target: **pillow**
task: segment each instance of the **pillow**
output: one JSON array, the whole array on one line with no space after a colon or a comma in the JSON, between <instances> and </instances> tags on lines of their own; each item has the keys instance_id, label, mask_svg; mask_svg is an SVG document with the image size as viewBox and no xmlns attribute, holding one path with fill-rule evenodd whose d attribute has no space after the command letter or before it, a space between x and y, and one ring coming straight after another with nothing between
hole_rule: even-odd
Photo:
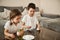
<instances>
[{"instance_id":1,"label":"pillow","mask_svg":"<svg viewBox=\"0 0 60 40\"><path fill-rule=\"evenodd\" d=\"M2 14L1 12L1 17L4 19L9 19L10 12L11 11L6 9L6 8L4 8L4 12Z\"/></svg>"},{"instance_id":2,"label":"pillow","mask_svg":"<svg viewBox=\"0 0 60 40\"><path fill-rule=\"evenodd\" d=\"M35 12L35 16L36 16L39 21L41 17L40 12Z\"/></svg>"},{"instance_id":3,"label":"pillow","mask_svg":"<svg viewBox=\"0 0 60 40\"><path fill-rule=\"evenodd\" d=\"M23 16L27 14L28 14L28 12L26 8L25 8L23 12L22 11L22 16Z\"/></svg>"},{"instance_id":4,"label":"pillow","mask_svg":"<svg viewBox=\"0 0 60 40\"><path fill-rule=\"evenodd\" d=\"M52 14L43 13L42 16L43 17L54 18L60 18L60 15Z\"/></svg>"}]
</instances>

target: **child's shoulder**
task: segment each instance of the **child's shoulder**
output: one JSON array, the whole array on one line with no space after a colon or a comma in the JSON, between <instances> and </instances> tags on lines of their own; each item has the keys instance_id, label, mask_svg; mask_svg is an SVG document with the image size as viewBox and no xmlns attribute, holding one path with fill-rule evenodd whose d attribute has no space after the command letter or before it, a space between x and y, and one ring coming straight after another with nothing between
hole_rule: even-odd
<instances>
[{"instance_id":1,"label":"child's shoulder","mask_svg":"<svg viewBox=\"0 0 60 40\"><path fill-rule=\"evenodd\" d=\"M6 22L4 27L9 27L10 25L10 21L8 21Z\"/></svg>"},{"instance_id":2,"label":"child's shoulder","mask_svg":"<svg viewBox=\"0 0 60 40\"><path fill-rule=\"evenodd\" d=\"M24 16L24 17L28 17L28 14Z\"/></svg>"},{"instance_id":3,"label":"child's shoulder","mask_svg":"<svg viewBox=\"0 0 60 40\"><path fill-rule=\"evenodd\" d=\"M6 22L6 23L10 23L10 20Z\"/></svg>"},{"instance_id":4,"label":"child's shoulder","mask_svg":"<svg viewBox=\"0 0 60 40\"><path fill-rule=\"evenodd\" d=\"M7 21L6 24L10 24L10 21Z\"/></svg>"}]
</instances>

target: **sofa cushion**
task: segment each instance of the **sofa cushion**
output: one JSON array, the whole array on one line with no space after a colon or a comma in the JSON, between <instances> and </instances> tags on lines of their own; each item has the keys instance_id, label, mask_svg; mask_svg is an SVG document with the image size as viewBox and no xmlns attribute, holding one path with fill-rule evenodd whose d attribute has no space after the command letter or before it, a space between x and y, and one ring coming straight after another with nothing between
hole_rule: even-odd
<instances>
[{"instance_id":1,"label":"sofa cushion","mask_svg":"<svg viewBox=\"0 0 60 40\"><path fill-rule=\"evenodd\" d=\"M7 20L0 20L0 36L1 40L4 39L4 26Z\"/></svg>"},{"instance_id":2,"label":"sofa cushion","mask_svg":"<svg viewBox=\"0 0 60 40\"><path fill-rule=\"evenodd\" d=\"M60 18L60 15L56 14L49 14L51 13L46 14L48 13L44 13L40 15L43 17L54 18Z\"/></svg>"},{"instance_id":3,"label":"sofa cushion","mask_svg":"<svg viewBox=\"0 0 60 40\"><path fill-rule=\"evenodd\" d=\"M60 32L60 18L55 18L57 19L51 19L45 20L41 20L40 25L41 23L41 26L49 29L55 31Z\"/></svg>"}]
</instances>

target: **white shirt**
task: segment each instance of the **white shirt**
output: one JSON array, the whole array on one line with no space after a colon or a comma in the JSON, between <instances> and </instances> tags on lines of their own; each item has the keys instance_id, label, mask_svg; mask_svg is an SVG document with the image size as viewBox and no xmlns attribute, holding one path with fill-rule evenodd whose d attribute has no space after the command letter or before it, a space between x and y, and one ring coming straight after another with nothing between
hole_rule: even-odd
<instances>
[{"instance_id":1,"label":"white shirt","mask_svg":"<svg viewBox=\"0 0 60 40\"><path fill-rule=\"evenodd\" d=\"M20 24L22 23L18 23L17 26L14 24L10 25L10 21L7 21L4 27L4 28L8 30L9 33L15 33L19 30L22 29L21 25Z\"/></svg>"},{"instance_id":2,"label":"white shirt","mask_svg":"<svg viewBox=\"0 0 60 40\"><path fill-rule=\"evenodd\" d=\"M36 24L38 24L38 21L35 15L32 17L31 18L28 14L24 16L22 20L22 22L24 22L26 26L31 26L31 28L29 29L25 29L27 30L31 30L36 28Z\"/></svg>"}]
</instances>

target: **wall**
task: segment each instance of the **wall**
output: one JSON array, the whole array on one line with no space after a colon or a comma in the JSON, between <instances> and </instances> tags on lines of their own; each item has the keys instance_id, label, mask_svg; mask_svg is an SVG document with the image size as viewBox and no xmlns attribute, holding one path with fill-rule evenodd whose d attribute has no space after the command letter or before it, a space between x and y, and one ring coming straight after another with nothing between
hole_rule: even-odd
<instances>
[{"instance_id":1,"label":"wall","mask_svg":"<svg viewBox=\"0 0 60 40\"><path fill-rule=\"evenodd\" d=\"M60 14L60 0L41 0L40 3L41 8L43 9L45 13L57 14Z\"/></svg>"},{"instance_id":2,"label":"wall","mask_svg":"<svg viewBox=\"0 0 60 40\"><path fill-rule=\"evenodd\" d=\"M0 0L0 5L7 6L22 6L26 7L28 4L28 3L32 2L36 4L36 6L40 8L40 10L43 9L45 13L56 14L58 14L59 16L60 12L60 0Z\"/></svg>"},{"instance_id":3,"label":"wall","mask_svg":"<svg viewBox=\"0 0 60 40\"><path fill-rule=\"evenodd\" d=\"M6 6L24 6L24 7L28 5L28 3L32 2L36 4L36 6L39 6L39 0L1 0L1 5Z\"/></svg>"}]
</instances>

